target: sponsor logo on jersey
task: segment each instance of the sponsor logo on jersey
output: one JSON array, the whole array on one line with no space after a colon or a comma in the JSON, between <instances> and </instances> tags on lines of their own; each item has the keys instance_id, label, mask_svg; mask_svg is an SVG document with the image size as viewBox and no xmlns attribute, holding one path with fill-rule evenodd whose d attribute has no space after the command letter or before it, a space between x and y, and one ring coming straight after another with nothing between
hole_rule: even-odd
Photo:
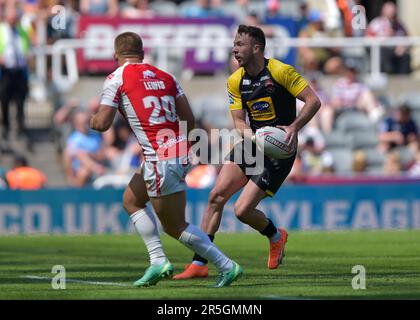
<instances>
[{"instance_id":1,"label":"sponsor logo on jersey","mask_svg":"<svg viewBox=\"0 0 420 320\"><path fill-rule=\"evenodd\" d=\"M243 85L250 85L251 84L251 80L247 79L244 79L243 81Z\"/></svg>"},{"instance_id":2,"label":"sponsor logo on jersey","mask_svg":"<svg viewBox=\"0 0 420 320\"><path fill-rule=\"evenodd\" d=\"M182 134L183 135L180 135L175 138L173 137L164 142L163 139L156 140L160 148L169 148L175 145L176 144L187 140L186 136Z\"/></svg>"},{"instance_id":3,"label":"sponsor logo on jersey","mask_svg":"<svg viewBox=\"0 0 420 320\"><path fill-rule=\"evenodd\" d=\"M156 78L156 74L152 71L150 70L146 70L144 71L143 72L143 78L147 79L148 78Z\"/></svg>"},{"instance_id":4,"label":"sponsor logo on jersey","mask_svg":"<svg viewBox=\"0 0 420 320\"><path fill-rule=\"evenodd\" d=\"M259 101L255 103L251 106L251 108L253 111L265 112L269 112L270 106L269 102L263 101Z\"/></svg>"},{"instance_id":5,"label":"sponsor logo on jersey","mask_svg":"<svg viewBox=\"0 0 420 320\"><path fill-rule=\"evenodd\" d=\"M276 114L273 102L271 96L266 96L268 97L264 97L253 100L250 100L246 102L248 113L249 111L249 116L251 120L258 121L267 121L275 119L276 115Z\"/></svg>"}]
</instances>

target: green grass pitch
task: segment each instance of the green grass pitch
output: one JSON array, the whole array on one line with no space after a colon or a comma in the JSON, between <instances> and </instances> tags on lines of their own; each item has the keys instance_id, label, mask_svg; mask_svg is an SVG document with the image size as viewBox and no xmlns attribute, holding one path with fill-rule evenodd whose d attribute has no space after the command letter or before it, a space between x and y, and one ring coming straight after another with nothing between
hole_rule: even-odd
<instances>
[{"instance_id":1,"label":"green grass pitch","mask_svg":"<svg viewBox=\"0 0 420 320\"><path fill-rule=\"evenodd\" d=\"M267 270L266 265L268 241L258 233L226 234L217 234L216 243L224 252L244 267L244 276L229 287L220 289L208 288L215 281L216 271L212 265L209 278L183 281L165 280L150 288L136 288L131 286L132 282L138 279L148 265L148 260L143 242L137 235L44 236L9 236L0 238L0 299L420 299L420 230L404 231L363 231L317 232L291 231L283 265L278 270ZM170 237L163 236L165 250L175 268L175 272L180 272L191 259L191 252ZM53 265L63 265L66 270L66 290L53 290L49 279L56 275L51 272ZM366 272L366 289L354 290L351 285L354 275L351 268L356 265L364 265ZM92 284L91 282L105 282L119 285Z\"/></svg>"}]
</instances>

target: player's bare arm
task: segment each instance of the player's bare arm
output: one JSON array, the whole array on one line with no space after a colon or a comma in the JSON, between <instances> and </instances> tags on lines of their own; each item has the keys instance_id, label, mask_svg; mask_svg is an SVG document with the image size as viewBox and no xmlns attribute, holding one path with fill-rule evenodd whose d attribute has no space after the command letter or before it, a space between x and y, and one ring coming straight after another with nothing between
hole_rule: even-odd
<instances>
[{"instance_id":1,"label":"player's bare arm","mask_svg":"<svg viewBox=\"0 0 420 320\"><path fill-rule=\"evenodd\" d=\"M243 108L239 110L231 110L231 113L233 120L235 128L237 129L243 138L248 139L252 139L253 134L251 129L249 125L246 122L246 112Z\"/></svg>"},{"instance_id":2,"label":"player's bare arm","mask_svg":"<svg viewBox=\"0 0 420 320\"><path fill-rule=\"evenodd\" d=\"M90 127L95 130L102 132L108 130L111 126L113 122L117 110L118 109L113 107L101 104L97 113L93 115L90 121Z\"/></svg>"},{"instance_id":3,"label":"player's bare arm","mask_svg":"<svg viewBox=\"0 0 420 320\"><path fill-rule=\"evenodd\" d=\"M287 126L277 126L286 130L286 140L290 146L296 142L298 131L304 127L313 117L320 108L321 107L321 103L318 97L312 89L312 88L308 86L296 97L300 100L304 101L305 103L301 111L291 125Z\"/></svg>"},{"instance_id":4,"label":"player's bare arm","mask_svg":"<svg viewBox=\"0 0 420 320\"><path fill-rule=\"evenodd\" d=\"M195 119L189 103L188 100L185 95L182 95L176 98L176 111L181 121L186 121L187 123L187 129L188 133L187 134L195 127Z\"/></svg>"}]
</instances>

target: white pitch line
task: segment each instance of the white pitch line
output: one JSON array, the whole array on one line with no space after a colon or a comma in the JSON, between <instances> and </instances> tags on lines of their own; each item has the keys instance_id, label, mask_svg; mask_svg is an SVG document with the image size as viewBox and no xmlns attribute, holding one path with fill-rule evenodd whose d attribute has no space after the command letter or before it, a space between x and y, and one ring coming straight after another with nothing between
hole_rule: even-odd
<instances>
[{"instance_id":1,"label":"white pitch line","mask_svg":"<svg viewBox=\"0 0 420 320\"><path fill-rule=\"evenodd\" d=\"M119 286L124 287L131 287L131 285L122 283L104 282L92 281L88 281L76 279L67 279L66 277L66 282L80 283L84 284L97 285ZM38 276L28 275L26 276L20 276L20 278L35 280L47 280L51 281L53 279L49 277Z\"/></svg>"},{"instance_id":2,"label":"white pitch line","mask_svg":"<svg viewBox=\"0 0 420 320\"><path fill-rule=\"evenodd\" d=\"M265 295L267 296L262 296L263 299L276 300L314 300L310 298L304 298L296 297L290 296L292 297L287 296L271 295Z\"/></svg>"}]
</instances>

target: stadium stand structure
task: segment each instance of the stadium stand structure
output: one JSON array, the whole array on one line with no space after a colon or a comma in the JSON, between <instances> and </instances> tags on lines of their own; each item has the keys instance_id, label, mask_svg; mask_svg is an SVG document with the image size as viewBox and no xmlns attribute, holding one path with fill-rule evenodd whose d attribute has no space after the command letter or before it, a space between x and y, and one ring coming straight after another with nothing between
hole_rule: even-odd
<instances>
[{"instance_id":1,"label":"stadium stand structure","mask_svg":"<svg viewBox=\"0 0 420 320\"><path fill-rule=\"evenodd\" d=\"M376 140L377 126L368 123L367 117L361 112L355 111L353 112L345 112L339 115L335 129L329 134L325 136L326 144L326 150L331 152L335 161L337 174L348 175L351 171L352 150L362 149L368 157L367 174L381 174L384 158L373 146ZM27 117L27 126L30 131L32 146L17 139L13 135L9 143L11 147L27 156L33 166L46 173L49 186L63 186L67 185L63 172L61 161L58 156L52 135L51 120L53 109L52 104L37 102L33 98L28 100L26 107ZM387 88L375 94L381 97L381 102L388 101L385 105L388 111L392 111L401 102L406 101L412 109L413 116L420 124L420 96L416 91L420 84L420 80L415 76L390 76ZM211 92L215 94L225 95L225 89L226 75L206 76L196 77L192 80L180 78L181 84L190 97L191 101L199 99L205 93ZM83 76L72 90L63 96L64 100L77 96L82 100L86 100L92 97L92 93L100 92L103 82L103 77L95 77ZM397 149L404 165L414 158L412 152L404 147ZM9 168L11 164L11 154L3 149L0 158L0 167ZM333 77L324 77L321 82L326 89L337 79ZM11 119L15 118L12 112ZM2 141L0 145L5 145Z\"/></svg>"}]
</instances>

